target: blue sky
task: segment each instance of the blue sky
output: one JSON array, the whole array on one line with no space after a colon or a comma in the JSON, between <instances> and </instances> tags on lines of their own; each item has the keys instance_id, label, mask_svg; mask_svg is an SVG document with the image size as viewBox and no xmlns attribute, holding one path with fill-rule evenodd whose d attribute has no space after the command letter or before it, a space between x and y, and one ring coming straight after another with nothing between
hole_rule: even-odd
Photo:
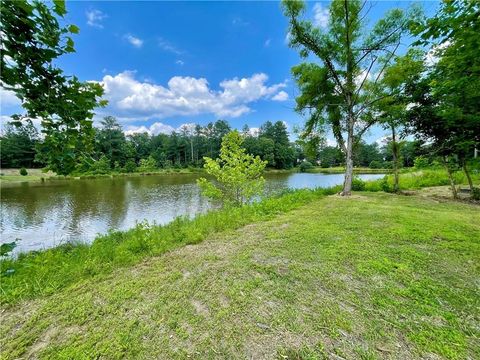
<instances>
[{"instance_id":1,"label":"blue sky","mask_svg":"<svg viewBox=\"0 0 480 360\"><path fill-rule=\"evenodd\" d=\"M285 121L290 129L303 123L303 118L294 112L296 89L290 74L291 67L301 62L297 52L286 45L287 21L281 12L279 2L68 2L65 22L80 26L80 34L74 37L76 53L65 55L57 61L66 74L74 74L84 80L100 81L105 85L109 107L98 111L97 119L105 115L115 115L127 131L167 132L185 123L205 124L220 118L228 120L233 127L241 128L245 123L254 128L266 121ZM377 1L369 14L369 20L373 25L389 8L409 6L409 1ZM321 27L328 18L328 2L309 2L307 15ZM17 110L18 105L6 94L2 99L2 115L7 116ZM382 129L374 128L366 137L367 142L374 141L383 135ZM427 12L432 11L437 3L424 3Z\"/></svg>"}]
</instances>

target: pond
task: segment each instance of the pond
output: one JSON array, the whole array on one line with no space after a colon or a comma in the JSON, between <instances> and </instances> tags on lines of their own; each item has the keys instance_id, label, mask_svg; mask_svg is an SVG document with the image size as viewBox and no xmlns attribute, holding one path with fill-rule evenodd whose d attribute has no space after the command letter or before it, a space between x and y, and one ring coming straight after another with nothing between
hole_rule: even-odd
<instances>
[{"instance_id":1,"label":"pond","mask_svg":"<svg viewBox=\"0 0 480 360\"><path fill-rule=\"evenodd\" d=\"M133 227L137 223L145 220L151 223L164 224L181 215L194 215L210 208L209 202L201 196L195 181L200 175L188 174L106 178L77 180L53 180L42 183L23 183L2 188L0 225L1 233L1 243L17 242L16 253L49 248L70 241L88 242L93 240L97 234L104 234L111 230L125 230ZM343 183L343 174L272 173L265 175L267 182L266 189L270 194L289 188L293 189L304 188L329 187ZM364 180L376 179L385 176L380 174L359 175Z\"/></svg>"}]
</instances>

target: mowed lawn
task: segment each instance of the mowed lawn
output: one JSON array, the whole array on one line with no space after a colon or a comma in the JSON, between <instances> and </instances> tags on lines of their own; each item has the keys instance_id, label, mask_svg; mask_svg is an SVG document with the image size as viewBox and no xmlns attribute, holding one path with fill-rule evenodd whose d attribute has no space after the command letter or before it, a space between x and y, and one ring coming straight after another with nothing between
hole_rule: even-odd
<instances>
[{"instance_id":1,"label":"mowed lawn","mask_svg":"<svg viewBox=\"0 0 480 360\"><path fill-rule=\"evenodd\" d=\"M480 359L480 207L411 196L399 196L381 193L357 193L348 199L335 196L326 197L268 221L249 225L237 230L217 234L196 245L189 245L131 267L81 282L50 296L22 302L2 309L1 317L1 358L6 359L29 358L74 359L173 359L177 358L282 359Z\"/></svg>"}]
</instances>

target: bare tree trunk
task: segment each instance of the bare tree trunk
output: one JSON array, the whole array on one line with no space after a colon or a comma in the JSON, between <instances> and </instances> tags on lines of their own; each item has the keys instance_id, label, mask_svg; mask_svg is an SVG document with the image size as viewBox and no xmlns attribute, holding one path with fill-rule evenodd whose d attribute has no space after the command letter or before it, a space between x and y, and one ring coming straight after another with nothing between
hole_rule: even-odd
<instances>
[{"instance_id":1,"label":"bare tree trunk","mask_svg":"<svg viewBox=\"0 0 480 360\"><path fill-rule=\"evenodd\" d=\"M193 139L194 138L190 137L191 153L191 161L193 165L194 162L194 152L193 143Z\"/></svg>"},{"instance_id":2,"label":"bare tree trunk","mask_svg":"<svg viewBox=\"0 0 480 360\"><path fill-rule=\"evenodd\" d=\"M466 161L463 157L462 162L462 167L465 174L467 178L467 179L472 194L474 188L472 180L470 176L470 174L467 167Z\"/></svg>"},{"instance_id":3,"label":"bare tree trunk","mask_svg":"<svg viewBox=\"0 0 480 360\"><path fill-rule=\"evenodd\" d=\"M394 179L394 191L395 193L399 192L399 180L398 159L398 145L396 140L396 136L395 127L391 125L392 133L392 151L393 159Z\"/></svg>"},{"instance_id":4,"label":"bare tree trunk","mask_svg":"<svg viewBox=\"0 0 480 360\"><path fill-rule=\"evenodd\" d=\"M458 196L455 182L449 165L448 162L447 156L443 156L443 161L450 181L452 193L454 199L458 199Z\"/></svg>"},{"instance_id":5,"label":"bare tree trunk","mask_svg":"<svg viewBox=\"0 0 480 360\"><path fill-rule=\"evenodd\" d=\"M351 195L353 175L353 120L351 117L349 120L349 125L347 142L346 153L346 168L344 182L343 190L341 194L343 196L349 196Z\"/></svg>"}]
</instances>

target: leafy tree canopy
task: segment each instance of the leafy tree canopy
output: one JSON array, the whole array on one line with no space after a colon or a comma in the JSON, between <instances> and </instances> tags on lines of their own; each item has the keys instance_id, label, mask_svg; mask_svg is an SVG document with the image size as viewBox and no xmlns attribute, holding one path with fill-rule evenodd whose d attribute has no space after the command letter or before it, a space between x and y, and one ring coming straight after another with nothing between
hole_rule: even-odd
<instances>
[{"instance_id":1,"label":"leafy tree canopy","mask_svg":"<svg viewBox=\"0 0 480 360\"><path fill-rule=\"evenodd\" d=\"M2 31L1 71L0 76L1 86L14 92L21 101L26 114L16 114L11 117L18 124L25 119L40 118L45 139L42 143L38 156L39 160L45 162L48 168L59 174L69 174L84 154L90 153L93 149L93 130L92 126L93 108L107 104L99 99L103 94L103 89L99 83L82 82L75 76L67 77L62 70L53 64L54 60L64 54L74 52L74 43L70 35L79 33L79 28L74 25L61 25L60 22L67 13L64 1L58 0L53 1L53 6L40 1L17 0L19 1L3 1L0 16Z\"/></svg>"}]
</instances>

